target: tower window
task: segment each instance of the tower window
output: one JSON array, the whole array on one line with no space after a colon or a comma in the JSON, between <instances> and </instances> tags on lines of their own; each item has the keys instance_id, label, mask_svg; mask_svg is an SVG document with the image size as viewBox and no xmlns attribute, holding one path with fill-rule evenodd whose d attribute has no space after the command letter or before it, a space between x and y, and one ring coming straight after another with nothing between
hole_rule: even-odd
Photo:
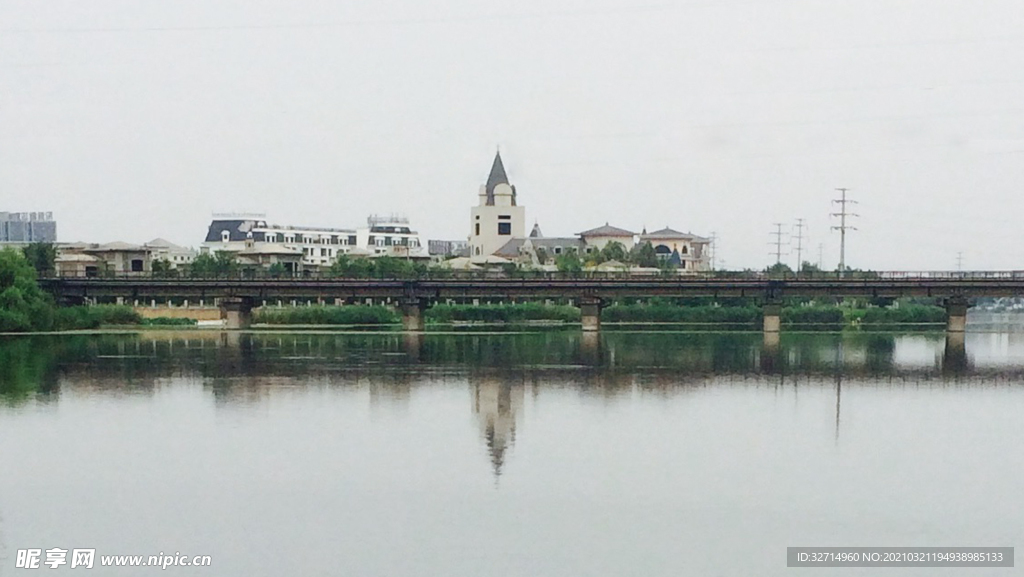
<instances>
[{"instance_id":1,"label":"tower window","mask_svg":"<svg viewBox=\"0 0 1024 577\"><path fill-rule=\"evenodd\" d=\"M478 236L480 235L480 225L481 224L477 223L475 225L475 235Z\"/></svg>"},{"instance_id":2,"label":"tower window","mask_svg":"<svg viewBox=\"0 0 1024 577\"><path fill-rule=\"evenodd\" d=\"M509 215L499 215L498 218L500 220L511 220L511 216Z\"/></svg>"},{"instance_id":3,"label":"tower window","mask_svg":"<svg viewBox=\"0 0 1024 577\"><path fill-rule=\"evenodd\" d=\"M498 222L498 235L511 235L511 222Z\"/></svg>"}]
</instances>

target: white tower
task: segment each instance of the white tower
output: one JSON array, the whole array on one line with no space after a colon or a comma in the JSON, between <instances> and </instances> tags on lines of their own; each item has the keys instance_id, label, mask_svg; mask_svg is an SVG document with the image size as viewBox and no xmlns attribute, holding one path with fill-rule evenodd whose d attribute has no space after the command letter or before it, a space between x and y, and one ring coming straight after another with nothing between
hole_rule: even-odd
<instances>
[{"instance_id":1,"label":"white tower","mask_svg":"<svg viewBox=\"0 0 1024 577\"><path fill-rule=\"evenodd\" d=\"M516 190L509 182L499 153L496 154L487 182L480 189L478 206L471 207L471 217L469 243L472 257L489 256L514 238L525 238L525 207L517 205Z\"/></svg>"}]
</instances>

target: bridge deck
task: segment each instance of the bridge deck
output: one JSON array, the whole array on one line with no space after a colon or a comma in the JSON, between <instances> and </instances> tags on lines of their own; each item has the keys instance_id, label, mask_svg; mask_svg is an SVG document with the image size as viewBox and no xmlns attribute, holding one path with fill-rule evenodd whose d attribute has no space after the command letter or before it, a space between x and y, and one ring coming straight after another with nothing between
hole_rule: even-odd
<instances>
[{"instance_id":1,"label":"bridge deck","mask_svg":"<svg viewBox=\"0 0 1024 577\"><path fill-rule=\"evenodd\" d=\"M223 297L240 297L261 300L304 298L340 299L391 298L443 299L450 298L592 298L605 299L627 297L749 297L770 300L786 297L923 297L956 298L1024 296L1024 277L993 278L979 277L939 278L922 276L898 278L801 278L779 279L755 278L556 278L522 279L506 278L399 280L351 279L194 279L136 278L67 278L41 279L40 284L60 298L98 298L121 297L128 299L175 298L209 299Z\"/></svg>"}]
</instances>

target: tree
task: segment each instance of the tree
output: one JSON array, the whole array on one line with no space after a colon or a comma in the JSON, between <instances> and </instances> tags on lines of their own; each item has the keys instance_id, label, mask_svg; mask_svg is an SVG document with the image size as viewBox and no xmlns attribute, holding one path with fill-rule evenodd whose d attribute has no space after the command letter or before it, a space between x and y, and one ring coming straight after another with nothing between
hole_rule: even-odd
<instances>
[{"instance_id":1,"label":"tree","mask_svg":"<svg viewBox=\"0 0 1024 577\"><path fill-rule=\"evenodd\" d=\"M601 262L613 261L626 262L628 257L628 254L625 248L621 243L614 241L610 241L600 250L600 258Z\"/></svg>"},{"instance_id":2,"label":"tree","mask_svg":"<svg viewBox=\"0 0 1024 577\"><path fill-rule=\"evenodd\" d=\"M23 253L12 249L2 249L0 253L0 332L20 332L34 330L48 330L52 328L54 316L52 299L40 289L36 281L36 272Z\"/></svg>"},{"instance_id":3,"label":"tree","mask_svg":"<svg viewBox=\"0 0 1024 577\"><path fill-rule=\"evenodd\" d=\"M770 275L789 275L794 274L792 270L788 265L778 262L766 268L765 271Z\"/></svg>"},{"instance_id":4,"label":"tree","mask_svg":"<svg viewBox=\"0 0 1024 577\"><path fill-rule=\"evenodd\" d=\"M650 242L644 242L634 247L630 254L630 261L638 266L642 267L657 268L659 265L659 260L656 251Z\"/></svg>"},{"instance_id":5,"label":"tree","mask_svg":"<svg viewBox=\"0 0 1024 577\"><path fill-rule=\"evenodd\" d=\"M581 272L583 267L583 264L579 257L575 248L567 248L563 254L556 257L555 262L558 271L574 274Z\"/></svg>"},{"instance_id":6,"label":"tree","mask_svg":"<svg viewBox=\"0 0 1024 577\"><path fill-rule=\"evenodd\" d=\"M287 269L282 263L278 262L272 264L267 270L268 275L274 278L279 278L285 276L287 273Z\"/></svg>"},{"instance_id":7,"label":"tree","mask_svg":"<svg viewBox=\"0 0 1024 577\"><path fill-rule=\"evenodd\" d=\"M55 263L57 255L57 251L55 247L52 243L37 242L28 245L23 248L23 253L28 262L35 270L38 277L51 276L56 272Z\"/></svg>"},{"instance_id":8,"label":"tree","mask_svg":"<svg viewBox=\"0 0 1024 577\"><path fill-rule=\"evenodd\" d=\"M197 277L206 277L227 276L236 274L239 270L239 266L236 260L235 254L229 251L217 251L214 256L207 253L198 255L193 261L190 267L190 275Z\"/></svg>"},{"instance_id":9,"label":"tree","mask_svg":"<svg viewBox=\"0 0 1024 577\"><path fill-rule=\"evenodd\" d=\"M158 277L173 276L172 273L176 272L173 268L170 261L163 259L158 259L153 261L151 266L153 275Z\"/></svg>"},{"instance_id":10,"label":"tree","mask_svg":"<svg viewBox=\"0 0 1024 577\"><path fill-rule=\"evenodd\" d=\"M803 261L800 268L800 272L807 273L818 273L822 272L820 268L815 264L808 261Z\"/></svg>"}]
</instances>

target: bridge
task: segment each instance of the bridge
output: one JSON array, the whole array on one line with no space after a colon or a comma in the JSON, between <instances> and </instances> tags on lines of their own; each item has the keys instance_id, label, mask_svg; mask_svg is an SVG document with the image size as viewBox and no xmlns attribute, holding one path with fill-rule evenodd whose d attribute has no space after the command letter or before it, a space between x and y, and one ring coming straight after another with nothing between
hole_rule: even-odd
<instances>
[{"instance_id":1,"label":"bridge","mask_svg":"<svg viewBox=\"0 0 1024 577\"><path fill-rule=\"evenodd\" d=\"M63 303L80 303L102 298L128 302L170 297L218 302L229 329L247 327L253 307L283 299L312 299L321 302L348 303L384 299L399 303L406 331L423 331L423 313L432 303L452 299L506 299L510 300L571 299L580 307L583 331L599 331L601 308L612 299L666 297L754 298L763 305L763 329L767 337L779 334L782 299L789 297L835 298L852 297L878 298L931 297L942 300L948 312L947 332L963 334L969 299L980 297L1003 297L1024 296L1024 273L1002 271L965 273L878 273L840 278L835 273L770 276L759 273L719 273L673 278L612 275L590 276L539 275L527 279L493 275L446 278L384 279L304 278L161 278L150 276L128 276L116 278L43 278L39 283Z\"/></svg>"}]
</instances>

